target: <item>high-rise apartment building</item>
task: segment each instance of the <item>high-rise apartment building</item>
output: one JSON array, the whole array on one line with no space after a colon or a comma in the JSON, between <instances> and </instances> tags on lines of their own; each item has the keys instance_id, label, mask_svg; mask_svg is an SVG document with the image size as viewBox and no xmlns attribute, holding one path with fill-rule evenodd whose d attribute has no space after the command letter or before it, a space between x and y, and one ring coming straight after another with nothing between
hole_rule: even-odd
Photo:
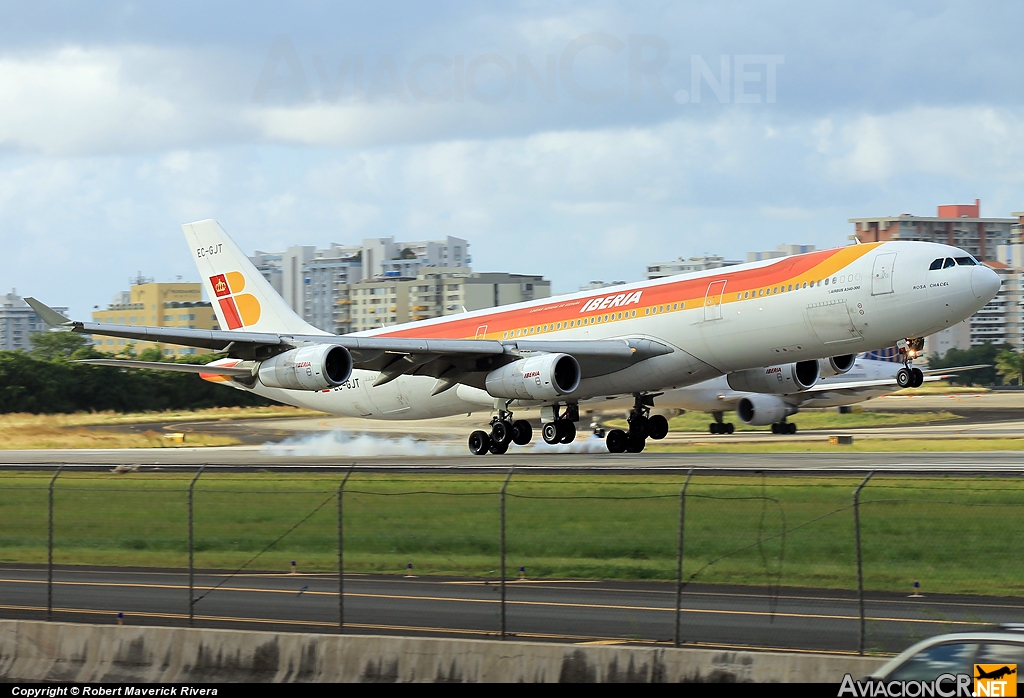
<instances>
[{"instance_id":1,"label":"high-rise apartment building","mask_svg":"<svg viewBox=\"0 0 1024 698\"><path fill-rule=\"evenodd\" d=\"M668 262L664 262L648 265L645 275L647 280L724 267L739 264L739 260L727 260L723 257L718 255L706 255L698 257L682 258Z\"/></svg>"},{"instance_id":2,"label":"high-rise apartment building","mask_svg":"<svg viewBox=\"0 0 1024 698\"><path fill-rule=\"evenodd\" d=\"M538 276L500 272L480 273L472 272L468 241L451 236L431 241L401 242L391 237L365 238L360 245L333 244L325 250L310 246L294 246L281 253L256 252L250 259L290 306L309 323L319 328L339 334L445 315L550 296L550 282Z\"/></svg>"},{"instance_id":3,"label":"high-rise apartment building","mask_svg":"<svg viewBox=\"0 0 1024 698\"><path fill-rule=\"evenodd\" d=\"M854 236L862 242L871 242L895 240L916 240L948 244L962 248L982 261L995 260L997 246L1011 244L1014 227L1019 224L1019 218L981 218L980 213L980 200L976 199L974 204L938 206L936 217L925 217L903 214L896 216L848 219L855 225Z\"/></svg>"},{"instance_id":4,"label":"high-rise apartment building","mask_svg":"<svg viewBox=\"0 0 1024 698\"><path fill-rule=\"evenodd\" d=\"M550 281L538 276L499 272L477 273L465 268L423 268L415 279L386 278L367 279L339 290L339 297L344 299L338 306L337 332L346 326L349 331L362 331L400 323L457 314L468 311L533 300L550 296Z\"/></svg>"},{"instance_id":5,"label":"high-rise apartment building","mask_svg":"<svg viewBox=\"0 0 1024 698\"><path fill-rule=\"evenodd\" d=\"M747 252L746 262L753 262L784 257L811 252L815 250L815 245L784 244L777 246L775 250L752 252Z\"/></svg>"},{"instance_id":6,"label":"high-rise apartment building","mask_svg":"<svg viewBox=\"0 0 1024 698\"><path fill-rule=\"evenodd\" d=\"M0 311L0 350L22 350L27 351L32 348L31 334L38 332L46 331L49 327L17 293L15 288L9 293L4 295ZM67 317L68 307L56 307L53 309Z\"/></svg>"}]
</instances>

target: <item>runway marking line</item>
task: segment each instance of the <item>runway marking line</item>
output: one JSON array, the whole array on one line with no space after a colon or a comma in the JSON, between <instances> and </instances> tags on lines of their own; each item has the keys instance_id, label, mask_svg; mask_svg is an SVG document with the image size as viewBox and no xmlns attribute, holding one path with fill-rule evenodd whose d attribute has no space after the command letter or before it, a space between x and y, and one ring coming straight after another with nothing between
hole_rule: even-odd
<instances>
[{"instance_id":1,"label":"runway marking line","mask_svg":"<svg viewBox=\"0 0 1024 698\"><path fill-rule=\"evenodd\" d=\"M671 646L673 642L666 640L631 639L540 633L519 632L507 634L511 637L552 640L559 639L576 641L575 644L633 644ZM411 632L460 634L477 636L500 637L500 632L482 630L377 624L345 623L346 628ZM686 647L696 647L756 651L774 651L800 653L846 655L858 655L855 651L835 650L823 650L766 646L738 645L719 643L685 642ZM194 619L215 622L232 622L260 624L292 625L337 628L337 624L319 621L286 620L196 615ZM126 614L130 617L146 617L176 619L187 619L187 614L135 612ZM53 612L76 613L86 615L114 615L115 611L85 609L53 608ZM0 605L0 610L47 611L42 607Z\"/></svg>"},{"instance_id":2,"label":"runway marking line","mask_svg":"<svg viewBox=\"0 0 1024 698\"><path fill-rule=\"evenodd\" d=\"M724 609L679 608L681 613L781 618L798 618L860 621L860 616L783 612L751 611ZM511 605L547 607L637 611L644 612L664 612L675 611L675 607L666 607L614 604L589 604L566 602L534 601L505 601ZM479 599L417 595L357 593L345 593L345 597L397 600L456 602L484 604L501 604L500 599ZM922 624L977 626L996 625L995 623L949 620L867 616L864 620L876 622L902 622ZM150 588L183 590L189 587L182 585L169 585L85 582L54 582L55 585L126 588ZM220 591L285 594L294 595L294 590L219 587ZM41 580L6 580L0 579L0 583L21 583L46 584ZM302 592L312 596L337 596L337 592L311 591ZM197 590L213 590L214 587L192 587Z\"/></svg>"},{"instance_id":3,"label":"runway marking line","mask_svg":"<svg viewBox=\"0 0 1024 698\"><path fill-rule=\"evenodd\" d=\"M702 596L752 598L849 603L857 603L855 598L785 595L759 595L730 592L684 592L685 596ZM975 609L1004 609L1024 611L1024 605L984 603L965 603L946 601L930 601L929 606ZM115 583L58 581L53 584L108 586L130 586L158 588L182 589L186 586L130 583ZM539 588L546 584L578 583L583 584L599 584L600 580L517 580L507 580L508 585L532 584ZM489 585L483 581L436 581L420 578L419 583L460 586ZM277 573L249 573L237 577L277 578L282 579L304 576L303 574ZM245 592L292 593L287 590L234 587L218 587L228 591ZM46 583L45 580L23 579L0 579L0 583ZM903 599L872 599L869 604L905 604ZM305 573L309 577L320 577L333 582L338 576L327 573ZM383 584L410 584L409 579L377 580ZM638 591L644 594L674 595L674 591L650 590ZM595 591L592 586L579 588L552 586L559 590ZM633 590L613 588L598 589L610 593L634 593ZM89 571L78 574L120 574L117 572ZM334 595L334 592L306 591L312 595ZM345 574L346 578L371 576L363 573ZM156 575L170 573L142 572L140 574ZM211 589L211 587L196 586L195 589ZM199 576L217 576L203 573ZM489 582L497 587L498 581Z\"/></svg>"}]
</instances>

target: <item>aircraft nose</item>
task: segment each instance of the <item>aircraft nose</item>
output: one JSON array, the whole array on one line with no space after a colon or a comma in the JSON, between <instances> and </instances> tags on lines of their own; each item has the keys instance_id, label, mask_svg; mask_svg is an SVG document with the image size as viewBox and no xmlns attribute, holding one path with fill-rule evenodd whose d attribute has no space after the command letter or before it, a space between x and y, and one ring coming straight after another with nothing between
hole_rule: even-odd
<instances>
[{"instance_id":1,"label":"aircraft nose","mask_svg":"<svg viewBox=\"0 0 1024 698\"><path fill-rule=\"evenodd\" d=\"M971 286L973 291L978 299L990 300L994 297L1000 288L1001 282L997 273L988 267L980 266L976 266L972 272L971 281Z\"/></svg>"}]
</instances>

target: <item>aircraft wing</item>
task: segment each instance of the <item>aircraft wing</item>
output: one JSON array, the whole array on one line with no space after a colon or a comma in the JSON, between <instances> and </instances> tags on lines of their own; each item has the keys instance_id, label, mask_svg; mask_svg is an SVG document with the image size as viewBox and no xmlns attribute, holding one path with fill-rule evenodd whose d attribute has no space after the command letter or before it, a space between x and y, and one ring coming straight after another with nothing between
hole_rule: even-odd
<instances>
[{"instance_id":1,"label":"aircraft wing","mask_svg":"<svg viewBox=\"0 0 1024 698\"><path fill-rule=\"evenodd\" d=\"M385 382L405 373L438 376L454 372L465 375L488 372L532 352L570 354L579 362L583 378L605 375L652 357L673 352L670 346L648 339L580 340L520 340L430 339L290 334L125 325L71 321L34 298L25 298L27 302L45 322L80 333L203 348L248 360L260 360L297 346L326 343L345 347L351 354L355 368L381 371L387 374ZM159 362L144 367L130 361L118 365L164 370L180 370L167 367L181 365ZM482 381L466 380L470 384Z\"/></svg>"},{"instance_id":2,"label":"aircraft wing","mask_svg":"<svg viewBox=\"0 0 1024 698\"><path fill-rule=\"evenodd\" d=\"M819 381L816 385L797 394L801 395L832 391L840 391L890 386L899 389L894 378L875 379L871 380L826 382ZM934 369L923 371L925 382L937 381L955 373L989 367L991 365L971 365L941 369Z\"/></svg>"},{"instance_id":3,"label":"aircraft wing","mask_svg":"<svg viewBox=\"0 0 1024 698\"><path fill-rule=\"evenodd\" d=\"M176 372L203 374L223 375L235 377L251 377L253 373L253 365L246 367L224 366L193 364L186 364L129 360L105 359L85 359L74 362L127 368L162 370Z\"/></svg>"},{"instance_id":4,"label":"aircraft wing","mask_svg":"<svg viewBox=\"0 0 1024 698\"><path fill-rule=\"evenodd\" d=\"M992 366L989 364L981 364L979 365L974 365L945 368L924 370L923 372L925 376L936 375L941 375L952 374L960 372L989 368Z\"/></svg>"}]
</instances>

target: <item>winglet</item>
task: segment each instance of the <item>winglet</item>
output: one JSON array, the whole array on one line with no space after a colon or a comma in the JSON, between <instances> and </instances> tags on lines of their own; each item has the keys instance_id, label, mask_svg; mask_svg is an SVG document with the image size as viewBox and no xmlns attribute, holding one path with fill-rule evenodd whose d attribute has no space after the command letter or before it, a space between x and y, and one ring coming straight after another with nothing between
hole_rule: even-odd
<instances>
[{"instance_id":1,"label":"winglet","mask_svg":"<svg viewBox=\"0 0 1024 698\"><path fill-rule=\"evenodd\" d=\"M42 303L36 299L31 297L26 297L25 300L41 319L49 325L54 326L63 326L73 324L73 321Z\"/></svg>"}]
</instances>

